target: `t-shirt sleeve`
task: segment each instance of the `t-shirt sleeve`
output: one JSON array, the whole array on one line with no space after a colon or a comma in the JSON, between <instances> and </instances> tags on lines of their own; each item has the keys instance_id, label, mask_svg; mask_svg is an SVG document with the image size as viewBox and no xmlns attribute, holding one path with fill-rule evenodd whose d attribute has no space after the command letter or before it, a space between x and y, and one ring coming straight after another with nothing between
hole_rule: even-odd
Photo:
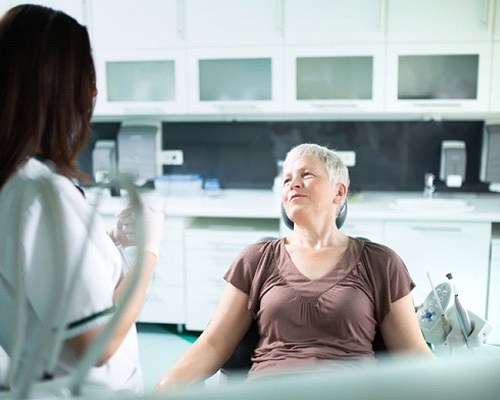
<instances>
[{"instance_id":1,"label":"t-shirt sleeve","mask_svg":"<svg viewBox=\"0 0 500 400\"><path fill-rule=\"evenodd\" d=\"M274 246L277 242L273 240L253 244L245 248L234 261L224 276L224 279L240 290L249 295L248 308L255 316L260 306L260 292L262 285L266 280L266 278L270 272L269 266L272 264L272 260L274 256Z\"/></svg>"},{"instance_id":2,"label":"t-shirt sleeve","mask_svg":"<svg viewBox=\"0 0 500 400\"><path fill-rule=\"evenodd\" d=\"M250 294L252 284L260 258L262 254L262 246L258 242L245 248L237 257L233 262L223 277L226 281L247 294Z\"/></svg>"},{"instance_id":3,"label":"t-shirt sleeve","mask_svg":"<svg viewBox=\"0 0 500 400\"><path fill-rule=\"evenodd\" d=\"M377 323L381 323L387 314L391 311L393 303L407 295L412 291L415 285L406 266L400 256L393 250L385 246L377 244L368 245L368 251L363 252L367 262L371 267L369 270L372 275L371 279L373 287L375 310L375 316Z\"/></svg>"}]
</instances>

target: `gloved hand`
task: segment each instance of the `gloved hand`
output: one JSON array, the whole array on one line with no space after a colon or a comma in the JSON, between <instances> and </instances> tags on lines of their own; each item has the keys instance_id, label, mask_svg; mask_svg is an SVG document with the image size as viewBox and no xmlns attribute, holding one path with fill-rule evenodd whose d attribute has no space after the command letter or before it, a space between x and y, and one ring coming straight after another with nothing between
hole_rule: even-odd
<instances>
[{"instance_id":1,"label":"gloved hand","mask_svg":"<svg viewBox=\"0 0 500 400\"><path fill-rule=\"evenodd\" d=\"M141 202L141 206L143 215L143 220L145 240L145 250L154 253L158 259L163 232L164 218L163 212ZM138 241L135 215L131 206L129 206L115 215L116 219L115 225L107 231L115 243L119 244L125 247L136 245Z\"/></svg>"}]
</instances>

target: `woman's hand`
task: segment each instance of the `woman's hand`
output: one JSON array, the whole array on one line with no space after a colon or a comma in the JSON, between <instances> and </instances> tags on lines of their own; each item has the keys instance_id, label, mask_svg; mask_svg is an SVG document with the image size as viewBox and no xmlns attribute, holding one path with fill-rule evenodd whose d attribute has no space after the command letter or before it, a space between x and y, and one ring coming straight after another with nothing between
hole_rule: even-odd
<instances>
[{"instance_id":1,"label":"woman's hand","mask_svg":"<svg viewBox=\"0 0 500 400\"><path fill-rule=\"evenodd\" d=\"M164 216L163 212L152 207L144 203L141 203L141 209L143 216L145 250L150 251L158 258L162 238L163 234ZM129 206L115 215L116 219L115 225L108 230L109 235L115 243L125 247L133 246L138 244L138 239L136 214L131 206Z\"/></svg>"}]
</instances>

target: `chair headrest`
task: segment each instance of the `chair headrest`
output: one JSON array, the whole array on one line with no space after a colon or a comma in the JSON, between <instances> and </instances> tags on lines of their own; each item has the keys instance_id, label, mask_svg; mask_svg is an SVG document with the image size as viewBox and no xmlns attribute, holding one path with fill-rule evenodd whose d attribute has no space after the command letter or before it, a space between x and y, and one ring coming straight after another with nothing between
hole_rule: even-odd
<instances>
[{"instance_id":1,"label":"chair headrest","mask_svg":"<svg viewBox=\"0 0 500 400\"><path fill-rule=\"evenodd\" d=\"M338 229L340 229L343 225L346 219L347 215L347 203L345 200L344 203L343 203L336 219L336 224ZM284 208L283 204L281 204L281 216L285 224L289 229L293 230L294 226L294 222L288 217Z\"/></svg>"}]
</instances>

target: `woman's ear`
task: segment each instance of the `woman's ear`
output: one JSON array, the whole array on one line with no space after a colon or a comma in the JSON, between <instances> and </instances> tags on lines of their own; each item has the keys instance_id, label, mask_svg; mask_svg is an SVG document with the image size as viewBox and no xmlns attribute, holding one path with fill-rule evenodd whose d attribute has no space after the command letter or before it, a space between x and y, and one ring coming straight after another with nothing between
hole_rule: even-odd
<instances>
[{"instance_id":1,"label":"woman's ear","mask_svg":"<svg viewBox=\"0 0 500 400\"><path fill-rule=\"evenodd\" d=\"M338 204L342 203L347 195L347 186L343 183L337 183L336 186L336 193L333 202L337 204Z\"/></svg>"}]
</instances>

